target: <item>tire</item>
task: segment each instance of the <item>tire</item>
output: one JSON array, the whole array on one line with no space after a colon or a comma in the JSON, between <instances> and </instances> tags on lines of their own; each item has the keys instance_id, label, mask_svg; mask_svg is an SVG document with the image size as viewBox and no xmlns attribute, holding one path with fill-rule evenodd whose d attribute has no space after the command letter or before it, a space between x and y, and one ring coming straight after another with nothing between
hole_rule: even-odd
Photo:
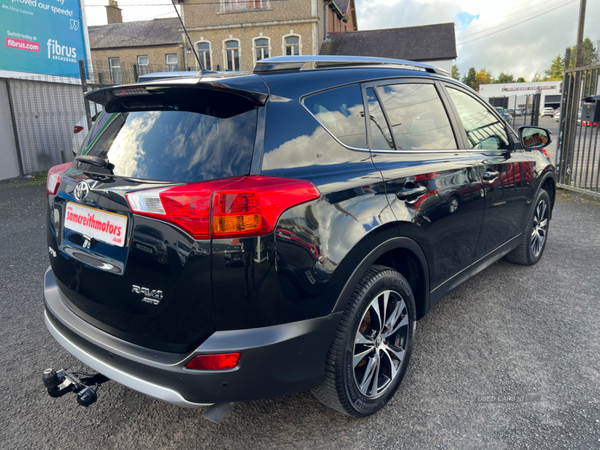
<instances>
[{"instance_id":1,"label":"tire","mask_svg":"<svg viewBox=\"0 0 600 450\"><path fill-rule=\"evenodd\" d=\"M357 417L366 417L382 409L394 395L407 369L412 349L416 319L416 311L413 293L407 280L398 272L388 267L374 265L368 269L357 285L348 303L331 344L326 361L325 376L320 385L313 389L313 395L324 404L344 414ZM385 312L384 320L379 321L378 311Z\"/></svg>"},{"instance_id":2,"label":"tire","mask_svg":"<svg viewBox=\"0 0 600 450\"><path fill-rule=\"evenodd\" d=\"M449 199L448 206L448 210L449 214L453 214L458 209L460 201L460 199L456 194Z\"/></svg>"},{"instance_id":3,"label":"tire","mask_svg":"<svg viewBox=\"0 0 600 450\"><path fill-rule=\"evenodd\" d=\"M537 263L543 254L547 240L550 221L550 199L548 194L544 189L540 189L533 207L529 214L523 233L522 240L519 246L505 257L506 260L512 263L523 265L533 265Z\"/></svg>"}]
</instances>

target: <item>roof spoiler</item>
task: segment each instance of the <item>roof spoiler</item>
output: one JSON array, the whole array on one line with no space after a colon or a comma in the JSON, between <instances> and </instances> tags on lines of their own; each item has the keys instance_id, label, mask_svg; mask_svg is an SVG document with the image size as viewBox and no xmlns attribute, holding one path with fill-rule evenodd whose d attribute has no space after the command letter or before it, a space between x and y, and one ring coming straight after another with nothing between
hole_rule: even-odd
<instances>
[{"instance_id":1,"label":"roof spoiler","mask_svg":"<svg viewBox=\"0 0 600 450\"><path fill-rule=\"evenodd\" d=\"M313 64L315 69L322 68L383 65L412 70L419 70L446 76L451 76L448 72L440 68L428 64L404 60L374 57L352 56L338 55L334 56L322 55L304 55L300 56L283 56L267 58L258 61L254 69L253 73L258 74L265 74L282 71L299 71L306 64Z\"/></svg>"},{"instance_id":2,"label":"roof spoiler","mask_svg":"<svg viewBox=\"0 0 600 450\"><path fill-rule=\"evenodd\" d=\"M262 106L266 103L269 93L268 87L260 77L250 75L242 77L219 77L201 79L200 77L174 78L165 80L115 86L104 88L89 92L84 95L86 99L105 106L111 102L124 97L143 96L164 91L168 89L207 89L223 91L244 97L254 102L258 105Z\"/></svg>"}]
</instances>

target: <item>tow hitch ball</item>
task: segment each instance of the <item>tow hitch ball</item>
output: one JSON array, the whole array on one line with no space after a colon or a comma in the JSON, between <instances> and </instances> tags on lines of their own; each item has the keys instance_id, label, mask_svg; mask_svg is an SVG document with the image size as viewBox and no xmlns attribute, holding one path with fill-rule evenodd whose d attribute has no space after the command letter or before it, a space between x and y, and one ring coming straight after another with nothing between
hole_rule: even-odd
<instances>
[{"instance_id":1,"label":"tow hitch ball","mask_svg":"<svg viewBox=\"0 0 600 450\"><path fill-rule=\"evenodd\" d=\"M44 370L42 377L43 384L47 389L49 396L57 398L71 392L76 393L77 397L77 401L79 405L86 407L96 402L98 386L110 380L101 374L90 374L82 372L73 372L67 373L62 369L56 371L51 368ZM80 378L76 375L84 375Z\"/></svg>"}]
</instances>

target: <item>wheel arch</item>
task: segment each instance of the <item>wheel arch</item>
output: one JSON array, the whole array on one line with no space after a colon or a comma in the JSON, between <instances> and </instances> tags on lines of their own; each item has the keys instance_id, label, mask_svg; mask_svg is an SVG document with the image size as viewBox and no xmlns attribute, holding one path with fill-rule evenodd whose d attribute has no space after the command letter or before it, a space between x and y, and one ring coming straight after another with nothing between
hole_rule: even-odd
<instances>
[{"instance_id":1,"label":"wheel arch","mask_svg":"<svg viewBox=\"0 0 600 450\"><path fill-rule=\"evenodd\" d=\"M550 220L552 217L552 211L554 206L556 194L556 182L554 174L548 170L542 177L540 181L539 186L537 190L536 197L540 190L543 189L547 191L550 198L551 207L550 210Z\"/></svg>"},{"instance_id":2,"label":"wheel arch","mask_svg":"<svg viewBox=\"0 0 600 450\"><path fill-rule=\"evenodd\" d=\"M408 281L414 294L417 313L417 319L422 318L429 309L429 271L425 254L417 242L407 237L393 237L379 243L370 250L361 260L347 280L335 304L334 312L343 311L356 285L370 266L376 264L390 267L402 274Z\"/></svg>"}]
</instances>

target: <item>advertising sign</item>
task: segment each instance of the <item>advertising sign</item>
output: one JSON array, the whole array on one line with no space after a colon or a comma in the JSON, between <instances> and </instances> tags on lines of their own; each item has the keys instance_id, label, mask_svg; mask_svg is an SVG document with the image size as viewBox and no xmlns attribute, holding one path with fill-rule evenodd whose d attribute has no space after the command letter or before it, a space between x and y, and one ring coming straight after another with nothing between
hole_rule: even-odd
<instances>
[{"instance_id":1,"label":"advertising sign","mask_svg":"<svg viewBox=\"0 0 600 450\"><path fill-rule=\"evenodd\" d=\"M0 71L20 72L74 78L79 78L78 59L86 59L85 43L81 8L79 0L0 0Z\"/></svg>"}]
</instances>

